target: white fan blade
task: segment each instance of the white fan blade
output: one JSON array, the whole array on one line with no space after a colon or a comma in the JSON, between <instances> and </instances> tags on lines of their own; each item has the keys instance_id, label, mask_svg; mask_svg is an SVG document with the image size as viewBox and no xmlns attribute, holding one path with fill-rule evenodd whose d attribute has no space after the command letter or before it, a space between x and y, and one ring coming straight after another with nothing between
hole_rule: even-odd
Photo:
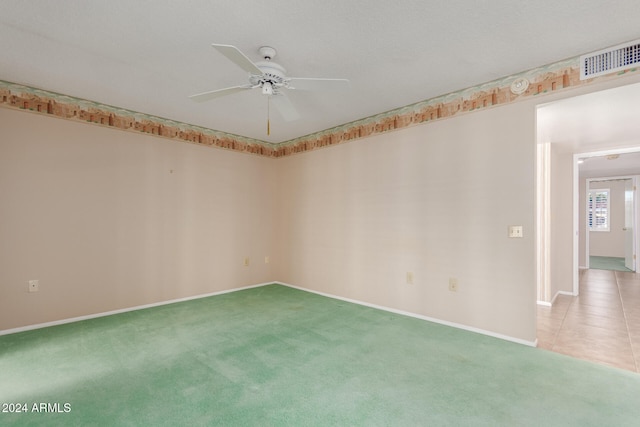
<instances>
[{"instance_id":1,"label":"white fan blade","mask_svg":"<svg viewBox=\"0 0 640 427\"><path fill-rule=\"evenodd\" d=\"M212 46L226 57L237 65L241 68L249 73L253 74L262 75L263 73L254 63L237 48L231 45L216 44L212 44Z\"/></svg>"},{"instance_id":2,"label":"white fan blade","mask_svg":"<svg viewBox=\"0 0 640 427\"><path fill-rule=\"evenodd\" d=\"M214 99L220 97L228 95L245 90L249 90L254 87L250 85L244 85L242 86L238 86L201 93L189 96L190 99L197 102L202 102Z\"/></svg>"},{"instance_id":3,"label":"white fan blade","mask_svg":"<svg viewBox=\"0 0 640 427\"><path fill-rule=\"evenodd\" d=\"M346 79L334 79L312 78L299 78L293 77L288 79L290 89L303 90L316 91L345 90L350 89L350 81Z\"/></svg>"},{"instance_id":4,"label":"white fan blade","mask_svg":"<svg viewBox=\"0 0 640 427\"><path fill-rule=\"evenodd\" d=\"M288 97L282 93L277 95L271 96L271 100L274 106L278 111L285 121L294 121L300 118L300 116L297 110Z\"/></svg>"}]
</instances>

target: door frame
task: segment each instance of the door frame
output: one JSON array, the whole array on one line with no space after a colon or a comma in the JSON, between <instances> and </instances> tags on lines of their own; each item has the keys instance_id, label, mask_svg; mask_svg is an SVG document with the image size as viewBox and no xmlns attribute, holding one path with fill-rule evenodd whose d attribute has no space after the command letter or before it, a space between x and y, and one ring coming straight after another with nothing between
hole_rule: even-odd
<instances>
[{"instance_id":1,"label":"door frame","mask_svg":"<svg viewBox=\"0 0 640 427\"><path fill-rule=\"evenodd\" d=\"M615 149L583 153L574 153L573 158L573 228L574 232L573 251L573 293L575 296L579 295L579 285L580 267L579 262L580 240L580 197L579 160L594 157L598 157L616 154L623 154L636 152L640 152L640 146L619 149ZM638 237L638 227L639 221L638 208L640 204L637 192L635 197L635 220L634 222L636 226L634 231L635 235L635 253L639 254L640 239ZM585 229L585 258L586 268L589 268L588 251L588 233ZM625 175L624 178L635 177L635 175ZM638 269L638 263L636 258L636 272ZM581 197L587 197L586 194ZM637 179L635 183L637 186Z\"/></svg>"},{"instance_id":2,"label":"door frame","mask_svg":"<svg viewBox=\"0 0 640 427\"><path fill-rule=\"evenodd\" d=\"M637 175L623 175L621 176L608 176L593 178L587 178L586 181L585 191L582 196L586 198L590 189L590 183L595 182L618 181L630 181L633 187L637 187ZM590 238L591 236L588 223L585 221L584 235L585 237L585 267L590 268ZM637 245L637 230L638 218L636 205L632 211L633 235L632 239L633 253L638 254ZM585 208L583 214L588 217L588 205L585 204ZM634 272L637 271L637 264L635 258L633 262ZM637 205L637 196L635 193L633 203Z\"/></svg>"}]
</instances>

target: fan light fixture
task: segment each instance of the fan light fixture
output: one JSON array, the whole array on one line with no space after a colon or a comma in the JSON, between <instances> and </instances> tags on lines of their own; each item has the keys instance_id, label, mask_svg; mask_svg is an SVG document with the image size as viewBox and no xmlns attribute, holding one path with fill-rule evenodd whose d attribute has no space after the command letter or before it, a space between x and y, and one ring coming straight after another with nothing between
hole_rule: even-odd
<instances>
[{"instance_id":1,"label":"fan light fixture","mask_svg":"<svg viewBox=\"0 0 640 427\"><path fill-rule=\"evenodd\" d=\"M262 85L262 94L267 95L272 95L274 94L274 90L271 82L264 82Z\"/></svg>"}]
</instances>

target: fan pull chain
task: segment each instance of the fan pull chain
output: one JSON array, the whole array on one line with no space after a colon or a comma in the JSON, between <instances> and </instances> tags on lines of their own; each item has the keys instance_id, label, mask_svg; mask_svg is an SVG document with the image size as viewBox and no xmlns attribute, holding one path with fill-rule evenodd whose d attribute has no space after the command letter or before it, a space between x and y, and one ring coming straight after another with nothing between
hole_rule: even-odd
<instances>
[{"instance_id":1,"label":"fan pull chain","mask_svg":"<svg viewBox=\"0 0 640 427\"><path fill-rule=\"evenodd\" d=\"M270 133L270 96L267 96L268 101L267 110L267 134L269 137Z\"/></svg>"}]
</instances>

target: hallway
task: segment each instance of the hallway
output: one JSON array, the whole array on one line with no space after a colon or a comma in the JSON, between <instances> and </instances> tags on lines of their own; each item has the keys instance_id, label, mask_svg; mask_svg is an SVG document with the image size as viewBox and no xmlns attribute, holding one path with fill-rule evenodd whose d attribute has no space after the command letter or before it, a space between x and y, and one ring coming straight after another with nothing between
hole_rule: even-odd
<instances>
[{"instance_id":1,"label":"hallway","mask_svg":"<svg viewBox=\"0 0 640 427\"><path fill-rule=\"evenodd\" d=\"M636 273L592 269L580 271L580 296L559 295L552 307L538 306L537 313L537 329L538 347L574 357L640 373L640 274Z\"/></svg>"}]
</instances>

